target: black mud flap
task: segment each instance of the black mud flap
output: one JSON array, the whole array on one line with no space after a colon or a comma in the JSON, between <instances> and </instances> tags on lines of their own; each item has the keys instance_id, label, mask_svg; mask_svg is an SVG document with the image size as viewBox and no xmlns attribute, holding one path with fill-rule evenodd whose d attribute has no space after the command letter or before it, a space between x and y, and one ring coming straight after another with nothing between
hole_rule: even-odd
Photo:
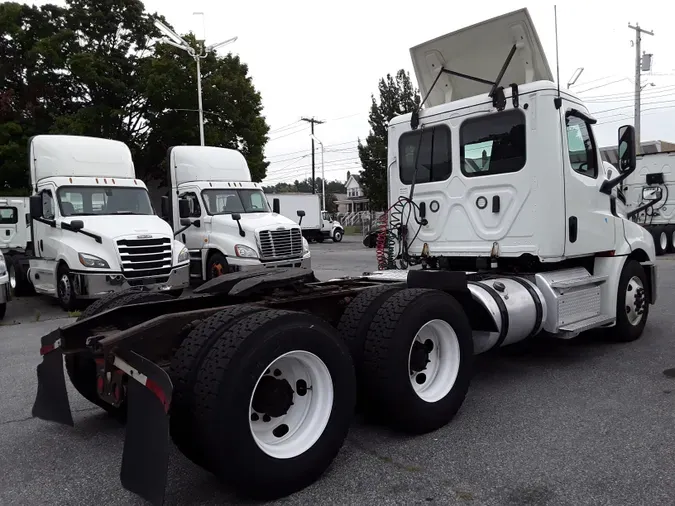
<instances>
[{"instance_id":1,"label":"black mud flap","mask_svg":"<svg viewBox=\"0 0 675 506\"><path fill-rule=\"evenodd\" d=\"M73 426L74 424L66 388L63 361L63 355L59 347L60 330L56 330L42 337L40 351L43 356L43 361L37 368L38 390L32 410L32 416L45 420Z\"/></svg>"},{"instance_id":2,"label":"black mud flap","mask_svg":"<svg viewBox=\"0 0 675 506\"><path fill-rule=\"evenodd\" d=\"M172 386L169 376L161 367L133 352L120 350L115 353L140 374L130 375L127 392L127 415L126 432L120 476L123 487L156 505L163 505L166 486L169 448L169 418L168 414L172 391Z\"/></svg>"}]
</instances>

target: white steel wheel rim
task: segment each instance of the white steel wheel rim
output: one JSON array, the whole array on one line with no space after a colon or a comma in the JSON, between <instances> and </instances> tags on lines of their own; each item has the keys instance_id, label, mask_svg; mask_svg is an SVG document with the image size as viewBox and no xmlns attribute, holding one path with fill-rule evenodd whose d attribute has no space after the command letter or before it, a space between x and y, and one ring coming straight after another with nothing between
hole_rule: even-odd
<instances>
[{"instance_id":1,"label":"white steel wheel rim","mask_svg":"<svg viewBox=\"0 0 675 506\"><path fill-rule=\"evenodd\" d=\"M434 319L423 325L417 333L409 350L408 363L408 370L412 387L419 398L430 403L437 402L446 396L452 389L458 376L460 365L460 353L459 340L452 326L444 320ZM415 343L421 343L428 351L427 363L424 369L412 370L415 365L414 349L420 345Z\"/></svg>"},{"instance_id":2,"label":"white steel wheel rim","mask_svg":"<svg viewBox=\"0 0 675 506\"><path fill-rule=\"evenodd\" d=\"M664 250L667 248L668 241L667 236L665 232L661 232L659 238L661 249Z\"/></svg>"},{"instance_id":3,"label":"white steel wheel rim","mask_svg":"<svg viewBox=\"0 0 675 506\"><path fill-rule=\"evenodd\" d=\"M640 278L634 275L629 281L626 288L625 307L627 318L630 324L634 326L639 324L643 317L643 309L645 304L644 297L644 289L643 284Z\"/></svg>"},{"instance_id":4,"label":"white steel wheel rim","mask_svg":"<svg viewBox=\"0 0 675 506\"><path fill-rule=\"evenodd\" d=\"M341 232L337 231L334 235L336 239L340 240L341 236L342 236Z\"/></svg>"},{"instance_id":5,"label":"white steel wheel rim","mask_svg":"<svg viewBox=\"0 0 675 506\"><path fill-rule=\"evenodd\" d=\"M331 416L334 396L333 380L327 366L319 357L309 351L295 350L282 355L273 361L259 377L251 395L249 405L249 424L252 436L258 447L269 456L278 459L288 459L296 457L304 453L316 443L323 433ZM281 381L286 380L293 390L292 404L284 414L272 417L254 409L254 400L265 375ZM301 389L301 381L305 381L306 389Z\"/></svg>"},{"instance_id":6,"label":"white steel wheel rim","mask_svg":"<svg viewBox=\"0 0 675 506\"><path fill-rule=\"evenodd\" d=\"M63 300L69 300L71 296L72 288L69 278L67 274L63 274L60 279L59 282L60 291L60 295Z\"/></svg>"}]
</instances>

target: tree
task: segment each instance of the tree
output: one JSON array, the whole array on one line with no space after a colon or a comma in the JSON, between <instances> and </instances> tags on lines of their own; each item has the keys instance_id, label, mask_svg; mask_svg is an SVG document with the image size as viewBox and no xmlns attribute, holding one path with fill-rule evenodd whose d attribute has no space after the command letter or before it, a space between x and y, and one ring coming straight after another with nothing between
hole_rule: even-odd
<instances>
[{"instance_id":1,"label":"tree","mask_svg":"<svg viewBox=\"0 0 675 506\"><path fill-rule=\"evenodd\" d=\"M386 172L387 148L387 124L393 117L411 112L420 104L421 100L417 89L413 86L408 72L402 69L396 73L395 79L390 74L379 80L379 105L373 95L371 95L372 103L369 116L369 122L371 129L363 145L359 139L358 148L359 156L363 169L360 174L361 185L370 202L370 209L375 210L384 210L387 206L387 176Z\"/></svg>"},{"instance_id":2,"label":"tree","mask_svg":"<svg viewBox=\"0 0 675 506\"><path fill-rule=\"evenodd\" d=\"M58 133L107 137L125 142L131 149L139 177L163 180L166 172L164 163L168 146L199 143L196 86L196 65L187 53L158 42L159 33L153 23L154 18L165 19L146 12L141 0L66 0L66 8L47 5L39 8L10 2L0 4L0 163L3 168L0 186L16 188L28 186L26 159L27 142L30 136L43 133ZM269 128L262 114L262 100L252 83L246 65L233 55L221 57L211 53L202 63L206 144L240 149L248 161L254 180L259 181L265 176L267 165L262 155ZM194 37L188 34L185 38L196 47Z\"/></svg>"}]
</instances>

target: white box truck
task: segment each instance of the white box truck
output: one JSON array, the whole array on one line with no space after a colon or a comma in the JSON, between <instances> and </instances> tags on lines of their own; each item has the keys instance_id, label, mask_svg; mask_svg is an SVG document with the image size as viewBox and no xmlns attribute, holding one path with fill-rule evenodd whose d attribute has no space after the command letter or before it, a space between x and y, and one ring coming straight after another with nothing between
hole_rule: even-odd
<instances>
[{"instance_id":1,"label":"white box truck","mask_svg":"<svg viewBox=\"0 0 675 506\"><path fill-rule=\"evenodd\" d=\"M659 152L637 156L637 169L624 181L623 188L628 216L632 220L645 228L654 237L656 254L675 253L675 152Z\"/></svg>"},{"instance_id":2,"label":"white box truck","mask_svg":"<svg viewBox=\"0 0 675 506\"><path fill-rule=\"evenodd\" d=\"M320 196L316 194L300 193L271 193L266 195L273 209L278 213L298 223L301 227L303 236L309 241L322 242L326 239L331 239L335 242L340 242L344 234L344 229L339 221L333 219L331 215L326 211L321 210ZM305 214L300 218L297 214L297 210L303 210Z\"/></svg>"},{"instance_id":3,"label":"white box truck","mask_svg":"<svg viewBox=\"0 0 675 506\"><path fill-rule=\"evenodd\" d=\"M206 281L226 273L255 268L300 267L310 268L311 256L307 242L302 236L301 230L297 223L272 211L260 184L253 181L245 157L238 150L208 146L174 146L168 150L168 179L171 185L170 196L162 197L162 215L172 226L176 235L187 247L190 253L192 279Z\"/></svg>"},{"instance_id":4,"label":"white box truck","mask_svg":"<svg viewBox=\"0 0 675 506\"><path fill-rule=\"evenodd\" d=\"M132 287L169 292L177 296L189 283L189 255L186 247L174 238L170 226L154 213L145 184L136 177L130 150L124 143L108 139L65 135L38 135L30 139L29 146L31 185L34 193L30 198L31 232L24 247L29 263L27 278L37 293L56 296L64 309L71 310L78 306L78 299L96 299L113 292ZM19 213L19 229L25 226L23 213Z\"/></svg>"},{"instance_id":5,"label":"white box truck","mask_svg":"<svg viewBox=\"0 0 675 506\"><path fill-rule=\"evenodd\" d=\"M606 179L594 134L595 121L580 98L557 87L526 8L429 41L411 50L419 87L429 106L389 121L387 163L390 206L383 259L422 269L391 269L319 283L309 269L262 270L231 273L205 283L187 298L158 300L158 294L142 294L131 303L121 295L71 325L43 335L34 416L73 425L63 372L62 355L93 354L101 363L96 374L83 373L71 381L107 411L128 416L121 473L121 485L158 505L164 500L171 437L184 454L241 493L261 499L281 498L312 484L328 468L346 438L359 391L364 409L396 430L414 434L428 433L447 425L461 409L475 371L474 355L548 336L568 340L589 329L600 328L613 341L628 343L643 336L657 292L654 240L645 229L618 214L612 190L636 168L634 127L619 128L620 174ZM102 326L107 327L104 339L85 339ZM471 420L480 431L481 419Z\"/></svg>"}]
</instances>

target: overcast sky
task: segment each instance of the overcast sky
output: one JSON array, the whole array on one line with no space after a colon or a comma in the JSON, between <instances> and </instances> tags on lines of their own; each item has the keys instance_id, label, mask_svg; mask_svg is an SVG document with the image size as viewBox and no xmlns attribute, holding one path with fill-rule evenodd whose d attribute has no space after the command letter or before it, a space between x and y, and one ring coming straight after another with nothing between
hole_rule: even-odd
<instances>
[{"instance_id":1,"label":"overcast sky","mask_svg":"<svg viewBox=\"0 0 675 506\"><path fill-rule=\"evenodd\" d=\"M247 63L255 85L262 95L264 112L271 129L266 155L271 164L265 182L270 184L308 177L311 173L309 125L299 121L301 117L315 117L326 122L315 127L315 134L325 145L326 179L344 179L347 171L359 171L357 139L366 137L369 129L367 121L371 93L377 93L378 79L403 67L409 70L416 84L409 55L410 47L477 22L524 7L529 9L551 68L555 74L554 2L473 1L426 0L417 2L394 0L343 0L339 3L302 0L240 2L209 0L145 0L146 10L160 12L180 32L205 33L207 45L238 36L238 40L219 51L236 53ZM675 46L675 5L663 2L569 1L558 3L558 21L560 80L564 87L577 68L585 69L571 90L578 92L598 119L596 130L601 146L616 145L616 129L623 124L633 124L633 102L635 50L631 45L636 33L627 27L629 23L654 31L654 36L643 34L642 49L653 54L652 72L643 73L642 84L651 83L643 91L642 140L675 140L675 55L671 49ZM320 153L317 145L316 162L317 176L321 176ZM64 4L63 0L32 2ZM204 12L204 16L194 16L193 12Z\"/></svg>"}]
</instances>

